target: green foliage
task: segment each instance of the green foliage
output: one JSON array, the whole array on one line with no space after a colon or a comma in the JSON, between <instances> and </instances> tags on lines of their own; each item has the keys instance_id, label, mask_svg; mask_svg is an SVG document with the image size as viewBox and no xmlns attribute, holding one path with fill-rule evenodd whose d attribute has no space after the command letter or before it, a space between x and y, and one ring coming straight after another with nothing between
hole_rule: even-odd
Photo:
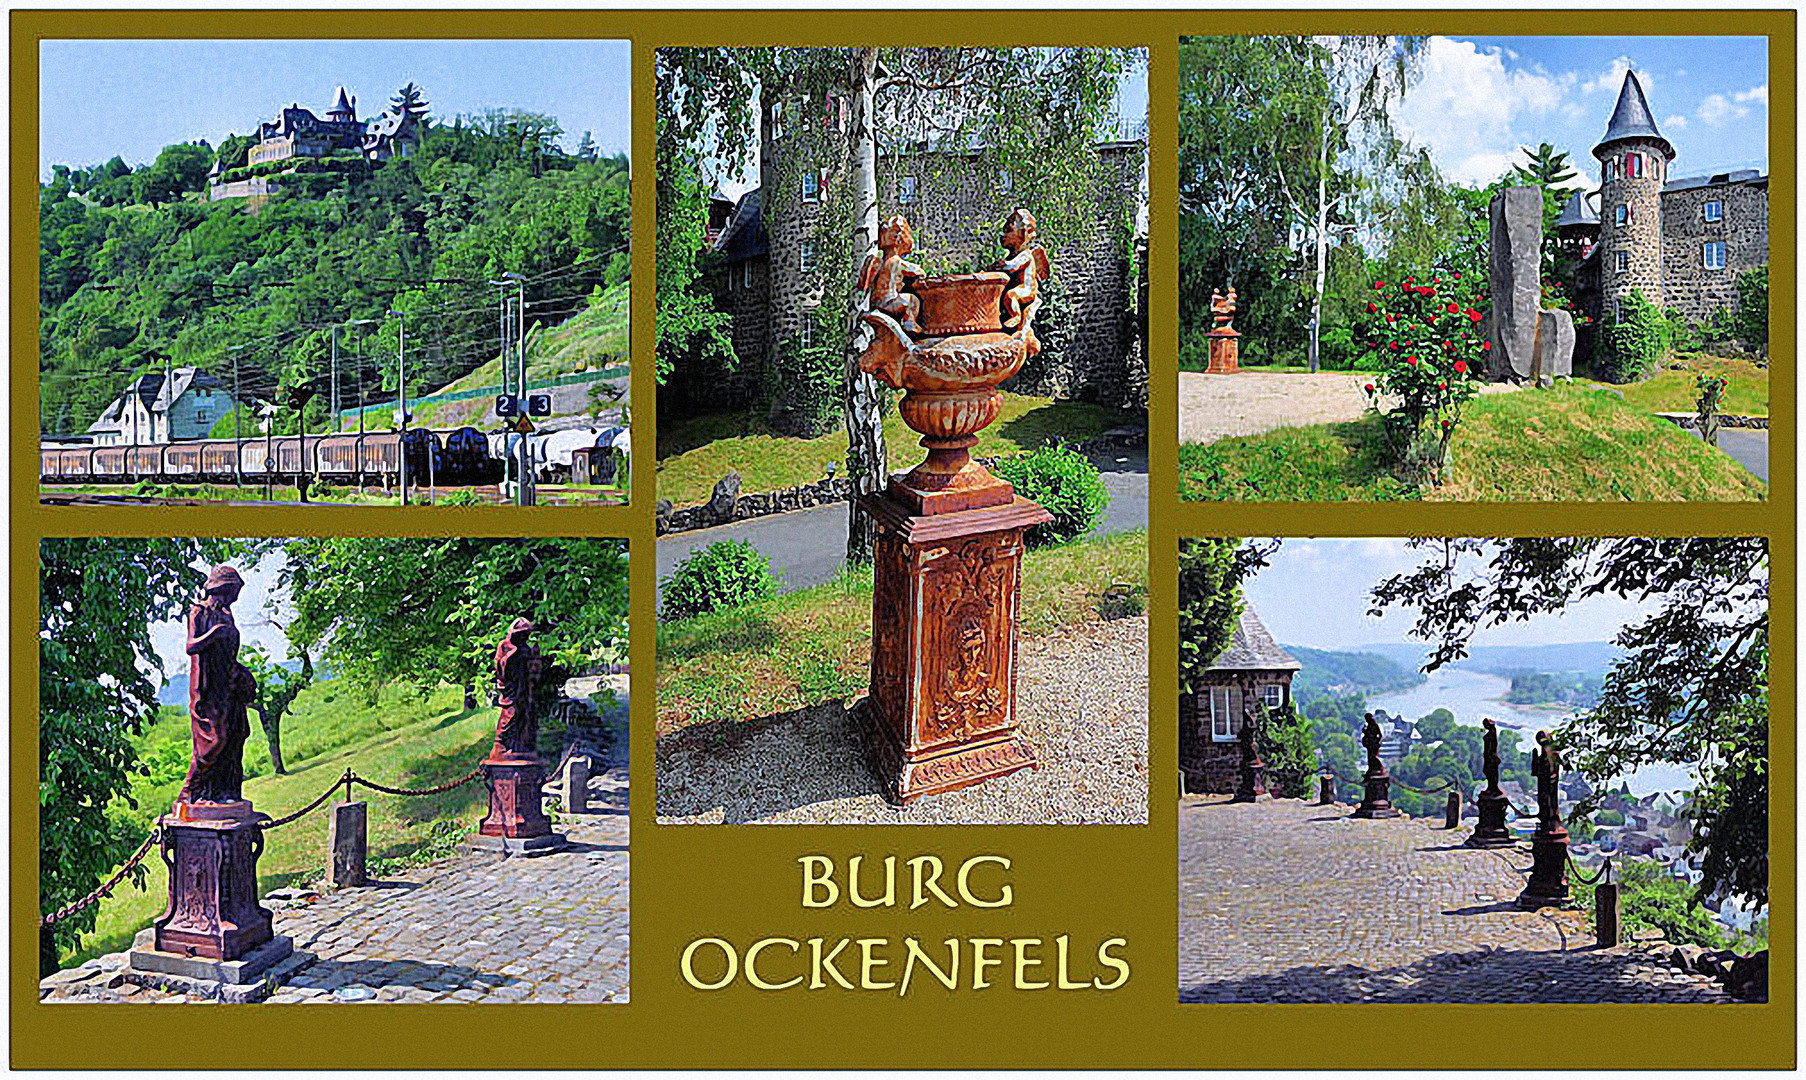
<instances>
[{"instance_id":1,"label":"green foliage","mask_svg":"<svg viewBox=\"0 0 1806 1080\"><path fill-rule=\"evenodd\" d=\"M1765 265L1741 272L1736 281L1739 303L1733 322L1737 334L1747 348L1767 356L1769 340L1769 268Z\"/></svg>"},{"instance_id":2,"label":"green foliage","mask_svg":"<svg viewBox=\"0 0 1806 1080\"><path fill-rule=\"evenodd\" d=\"M1599 677L1578 672L1540 672L1520 670L1507 673L1511 683L1505 699L1510 703L1531 705L1568 704L1590 705L1596 702L1603 683Z\"/></svg>"},{"instance_id":3,"label":"green foliage","mask_svg":"<svg viewBox=\"0 0 1806 1080\"><path fill-rule=\"evenodd\" d=\"M525 274L529 321L557 322L582 310L593 287L608 284L629 241L630 204L625 157L582 160L545 143L556 122L526 114L498 112L450 125L424 122L418 151L374 167L352 158L309 159L305 168L324 170L283 177L282 191L252 210L242 199L210 203L175 195L202 189L213 154L202 147L174 145L136 174L122 162L59 174L39 191L41 431L83 430L138 372L164 365L195 365L232 382L232 346L238 346L245 395L268 400L305 381L325 390L333 324L365 318L378 324L341 335L339 369L342 395L361 385L369 402L394 397L399 322L385 312L406 312L409 392L415 396L454 380L496 355L496 290L485 283L506 270ZM321 430L329 402L323 392L310 407L310 428Z\"/></svg>"},{"instance_id":4,"label":"green foliage","mask_svg":"<svg viewBox=\"0 0 1806 1080\"><path fill-rule=\"evenodd\" d=\"M708 370L732 370L737 363L730 336L731 318L727 312L716 310L702 282L702 262L705 246L709 193L704 189L692 154L676 142L670 118L660 109L657 122L658 167L656 177L657 258L656 263L656 380L662 387L679 371L707 378Z\"/></svg>"},{"instance_id":5,"label":"green foliage","mask_svg":"<svg viewBox=\"0 0 1806 1080\"><path fill-rule=\"evenodd\" d=\"M1339 692L1358 698L1363 694L1384 694L1421 684L1428 678L1420 672L1408 669L1389 658L1375 653L1330 651L1287 644L1286 649L1303 665L1292 681L1292 696L1296 700L1309 702L1321 697L1336 696L1329 688L1336 687Z\"/></svg>"},{"instance_id":6,"label":"green foliage","mask_svg":"<svg viewBox=\"0 0 1806 1080\"><path fill-rule=\"evenodd\" d=\"M1242 581L1265 564L1277 545L1244 545L1239 538L1210 537L1180 540L1178 562L1178 626L1180 685L1183 693L1196 693L1203 673L1232 640L1243 610Z\"/></svg>"},{"instance_id":7,"label":"green foliage","mask_svg":"<svg viewBox=\"0 0 1806 1080\"><path fill-rule=\"evenodd\" d=\"M1317 771L1317 757L1313 743L1311 722L1293 708L1287 707L1270 713L1263 704L1257 702L1258 751L1265 764L1269 789L1277 796L1287 798L1306 798L1314 793L1314 781Z\"/></svg>"},{"instance_id":8,"label":"green foliage","mask_svg":"<svg viewBox=\"0 0 1806 1080\"><path fill-rule=\"evenodd\" d=\"M776 583L768 558L747 541L722 540L714 542L685 558L661 585L663 600L662 617L667 620L680 619L718 610L737 607L776 595Z\"/></svg>"},{"instance_id":9,"label":"green foliage","mask_svg":"<svg viewBox=\"0 0 1806 1080\"><path fill-rule=\"evenodd\" d=\"M1096 466L1081 453L1056 442L1043 445L1028 453L999 461L992 472L1013 485L1017 494L1036 502L1053 515L1053 520L1033 527L1026 536L1031 545L1064 543L1085 535L1097 524L1109 502L1109 496Z\"/></svg>"},{"instance_id":10,"label":"green foliage","mask_svg":"<svg viewBox=\"0 0 1806 1080\"><path fill-rule=\"evenodd\" d=\"M1765 536L1717 538L1537 538L1423 541L1436 549L1419 569L1382 580L1372 591L1374 607L1409 606L1420 612L1413 633L1433 646L1428 670L1462 659L1476 630L1564 610L1582 597L1602 595L1635 600L1643 613L1622 629L1614 642L1625 651L1606 674L1598 706L1565 721L1555 733L1575 766L1599 791L1644 764L1673 764L1698 769L1694 803L1694 849L1704 853L1701 893L1708 896L1726 888L1761 904L1768 898L1768 544Z\"/></svg>"},{"instance_id":11,"label":"green foliage","mask_svg":"<svg viewBox=\"0 0 1806 1080\"><path fill-rule=\"evenodd\" d=\"M1692 944L1711 949L1720 949L1732 945L1731 935L1692 894L1688 885L1669 874L1659 862L1645 858L1632 858L1612 863L1618 884L1621 910L1621 929L1627 935L1642 931L1659 931L1670 944ZM1588 913L1589 921L1594 909L1596 886L1575 879L1574 884L1574 903Z\"/></svg>"},{"instance_id":12,"label":"green foliage","mask_svg":"<svg viewBox=\"0 0 1806 1080\"><path fill-rule=\"evenodd\" d=\"M494 677L494 650L513 619L524 616L536 623L535 643L554 668L575 669L625 658L627 637L627 552L623 541L597 538L395 538L337 537L288 540L283 582L293 597L297 617L287 633L292 646L314 650L352 685L370 690L392 682L428 689L447 682L469 688L487 685Z\"/></svg>"},{"instance_id":13,"label":"green foliage","mask_svg":"<svg viewBox=\"0 0 1806 1080\"><path fill-rule=\"evenodd\" d=\"M1638 289L1634 291L1618 305L1616 312L1609 309L1600 324L1596 350L1596 361L1602 375L1612 383L1629 383L1649 377L1668 354L1672 345L1672 333L1667 319Z\"/></svg>"},{"instance_id":14,"label":"green foliage","mask_svg":"<svg viewBox=\"0 0 1806 1080\"><path fill-rule=\"evenodd\" d=\"M114 809L121 802L129 806L133 778L148 771L134 740L157 717L157 683L141 663L156 656L149 634L152 624L181 616L186 603L199 598L205 574L200 565L228 557L238 546L223 541L94 537L43 540L40 547L39 719L39 911L47 915L96 888L143 841L145 827ZM39 933L40 973L56 970L58 955L96 925L93 907ZM141 868L132 880L144 880Z\"/></svg>"}]
</instances>

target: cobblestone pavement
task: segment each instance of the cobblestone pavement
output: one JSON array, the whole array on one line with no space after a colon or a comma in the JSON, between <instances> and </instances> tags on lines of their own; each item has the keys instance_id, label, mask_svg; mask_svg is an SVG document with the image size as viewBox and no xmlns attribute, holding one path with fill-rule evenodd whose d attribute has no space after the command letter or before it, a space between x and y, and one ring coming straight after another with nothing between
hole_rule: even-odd
<instances>
[{"instance_id":1,"label":"cobblestone pavement","mask_svg":"<svg viewBox=\"0 0 1806 1080\"><path fill-rule=\"evenodd\" d=\"M1652 946L1633 943L1602 950L1593 945L1579 910L1521 912L1511 903L1524 886L1530 856L1512 849L1476 850L1459 847L1468 830L1442 830L1439 819L1354 820L1348 806L1322 806L1289 799L1231 805L1225 796L1185 797L1179 809L1179 997L1186 1002L1695 1002L1731 1000L1715 981L1663 965Z\"/></svg>"},{"instance_id":2,"label":"cobblestone pavement","mask_svg":"<svg viewBox=\"0 0 1806 1080\"><path fill-rule=\"evenodd\" d=\"M1147 618L1138 616L1020 640L1018 649L1017 714L1020 731L1038 759L1038 767L897 807L887 803L869 766L857 722L842 701L725 725L693 726L659 738L657 752L657 810L660 823L974 824L981 823L1078 824L1147 822L1148 769Z\"/></svg>"},{"instance_id":3,"label":"cobblestone pavement","mask_svg":"<svg viewBox=\"0 0 1806 1080\"><path fill-rule=\"evenodd\" d=\"M1363 384L1371 380L1371 375L1337 372L1285 373L1244 370L1232 375L1216 375L1193 372L1179 372L1179 436L1182 443L1208 444L1227 437L1257 434L1277 428L1359 420L1368 406ZM1481 393L1505 392L1518 388L1509 384L1483 383Z\"/></svg>"},{"instance_id":4,"label":"cobblestone pavement","mask_svg":"<svg viewBox=\"0 0 1806 1080\"><path fill-rule=\"evenodd\" d=\"M572 842L569 849L543 856L504 858L488 853L470 853L397 874L371 886L330 891L314 901L266 899L277 935L291 935L296 954L313 956L268 999L271 1003L395 1002L532 1002L574 1003L627 1002L629 990L629 841L627 740L624 724L610 743L610 757L590 780L590 815L559 815L556 826ZM59 984L44 1000L163 1003L189 1001L190 997L126 983L120 975L127 956L120 952L91 961L95 976Z\"/></svg>"}]
</instances>

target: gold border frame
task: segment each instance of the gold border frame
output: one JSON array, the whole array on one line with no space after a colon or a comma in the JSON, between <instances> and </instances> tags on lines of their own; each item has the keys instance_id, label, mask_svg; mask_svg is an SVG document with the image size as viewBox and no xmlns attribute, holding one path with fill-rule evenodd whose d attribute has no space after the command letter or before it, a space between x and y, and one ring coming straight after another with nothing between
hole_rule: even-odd
<instances>
[{"instance_id":1,"label":"gold border frame","mask_svg":"<svg viewBox=\"0 0 1806 1080\"><path fill-rule=\"evenodd\" d=\"M13 11L11 21L13 387L36 386L37 40L48 37L623 38L632 40L633 279L631 399L639 427L629 508L332 508L301 514L259 507L43 508L26 433L36 429L35 397L13 393L12 532L12 1064L16 1067L495 1067L698 1066L1075 1067L1501 1067L1522 1062L1513 1033L1527 1020L1559 1033L1538 1051L1542 1067L1789 1067L1796 1060L1795 727L1774 728L1772 971L1769 1004L1719 1009L1682 1005L1177 1005L1176 802L1153 780L1147 826L1037 827L696 828L653 824L653 484L653 50L661 45L906 43L1146 45L1149 50L1150 236L1175 237L1177 41L1182 33L1413 32L1639 35L1735 32L1769 37L1771 113L1771 279L1779 296L1797 290L1796 12L1790 11L929 11L900 16L882 11L335 11L325 34L316 9L280 11ZM630 1005L437 1008L157 1010L37 1004L34 940L36 916L36 658L22 651L37 611L36 542L51 535L428 535L460 532L487 535L599 534L628 538L632 592L632 988ZM1776 715L1795 716L1795 370L1790 362L1772 370L1771 499L1761 504L1178 504L1176 443L1177 257L1174 243L1150 247L1150 432L1150 515L1150 777L1176 775L1176 539L1182 535L1766 534L1771 538ZM892 994L796 990L768 1002L745 986L704 994L681 984L677 954L694 937L821 936L1052 936L1065 933L1081 957L1106 936L1125 935L1134 976L1117 992L920 991L900 1003ZM1001 911L802 911L794 861L803 852L846 856L1001 853L1014 860L1015 906ZM1793 306L1772 313L1771 354L1792 358L1797 341ZM1639 1037L1596 1044L1598 1024Z\"/></svg>"}]
</instances>

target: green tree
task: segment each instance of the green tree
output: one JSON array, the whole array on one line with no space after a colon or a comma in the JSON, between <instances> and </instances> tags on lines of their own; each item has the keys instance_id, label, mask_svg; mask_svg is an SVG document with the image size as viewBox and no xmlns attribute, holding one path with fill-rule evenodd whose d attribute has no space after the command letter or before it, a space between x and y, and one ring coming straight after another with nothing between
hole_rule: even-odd
<instances>
[{"instance_id":1,"label":"green tree","mask_svg":"<svg viewBox=\"0 0 1806 1080\"><path fill-rule=\"evenodd\" d=\"M1201 538L1181 540L1179 549L1178 622L1180 690L1186 694L1197 693L1203 673L1232 640L1244 606L1241 590L1243 580L1264 565L1279 543L1245 545L1237 538Z\"/></svg>"},{"instance_id":2,"label":"green tree","mask_svg":"<svg viewBox=\"0 0 1806 1080\"><path fill-rule=\"evenodd\" d=\"M1311 794L1318 765L1311 721L1291 706L1269 711L1263 703L1255 702L1256 728L1259 738L1258 751L1265 765L1269 789L1281 798L1303 798Z\"/></svg>"},{"instance_id":3,"label":"green tree","mask_svg":"<svg viewBox=\"0 0 1806 1080\"><path fill-rule=\"evenodd\" d=\"M1529 162L1514 164L1510 176L1518 182L1549 188L1563 187L1580 175L1569 165L1567 152L1557 152L1553 146L1545 141L1533 150L1528 147L1519 147Z\"/></svg>"},{"instance_id":4,"label":"green tree","mask_svg":"<svg viewBox=\"0 0 1806 1080\"><path fill-rule=\"evenodd\" d=\"M1435 552L1419 569L1382 580L1372 591L1375 614L1396 605L1418 609L1414 633L1434 647L1426 671L1464 658L1475 631L1562 610L1592 595L1634 599L1653 609L1623 627L1614 641L1625 653L1606 673L1598 706L1562 724L1556 734L1573 764L1599 791L1643 765L1666 764L1694 768L1699 778L1693 803L1694 849L1705 854L1700 896L1725 890L1766 904L1768 892L1768 545L1765 536L1717 538L1537 538L1425 541Z\"/></svg>"},{"instance_id":5,"label":"green tree","mask_svg":"<svg viewBox=\"0 0 1806 1080\"><path fill-rule=\"evenodd\" d=\"M230 556L236 546L219 540L95 537L46 539L40 543L39 720L39 912L47 916L98 887L143 840L143 833L112 809L120 802L130 803L131 778L144 771L132 739L156 718L159 676L149 630L154 624L181 616L187 603L198 599L205 576L202 565ZM56 971L60 952L73 948L94 925L96 908L90 907L39 931L39 973ZM141 884L145 873L141 867L132 878Z\"/></svg>"},{"instance_id":6,"label":"green tree","mask_svg":"<svg viewBox=\"0 0 1806 1080\"><path fill-rule=\"evenodd\" d=\"M293 647L312 650L353 684L369 691L391 682L425 689L447 683L475 692L493 680L493 652L512 620L525 616L537 624L536 644L554 665L568 669L618 660L626 655L627 555L623 541L594 538L342 538L302 538L286 544L288 561L282 575L297 612L288 632Z\"/></svg>"},{"instance_id":7,"label":"green tree","mask_svg":"<svg viewBox=\"0 0 1806 1080\"><path fill-rule=\"evenodd\" d=\"M239 659L252 673L257 689L250 706L257 714L266 738L273 770L278 775L284 775L286 771L281 749L281 726L295 699L315 679L311 657L305 648L292 650L300 657L299 670L292 670L271 662L255 647L247 646L241 650Z\"/></svg>"}]
</instances>

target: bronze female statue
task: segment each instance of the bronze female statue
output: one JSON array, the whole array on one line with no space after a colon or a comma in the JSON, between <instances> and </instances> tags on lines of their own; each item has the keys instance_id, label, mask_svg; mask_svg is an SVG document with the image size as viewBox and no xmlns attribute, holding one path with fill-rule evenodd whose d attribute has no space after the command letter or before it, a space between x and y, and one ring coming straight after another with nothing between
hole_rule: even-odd
<instances>
[{"instance_id":1,"label":"bronze female statue","mask_svg":"<svg viewBox=\"0 0 1806 1080\"><path fill-rule=\"evenodd\" d=\"M1490 795L1496 795L1502 793L1499 783L1501 765L1502 763L1499 748L1499 737L1496 723L1491 717L1483 718L1483 771L1487 784L1485 791Z\"/></svg>"},{"instance_id":2,"label":"bronze female statue","mask_svg":"<svg viewBox=\"0 0 1806 1080\"><path fill-rule=\"evenodd\" d=\"M243 746L249 735L248 708L257 686L249 670L237 660L241 637L230 609L243 589L243 579L233 566L217 565L207 577L203 599L189 611L186 651L191 658L190 697L192 748L191 764L177 803L182 804L226 804L242 802Z\"/></svg>"},{"instance_id":3,"label":"bronze female statue","mask_svg":"<svg viewBox=\"0 0 1806 1080\"><path fill-rule=\"evenodd\" d=\"M1546 829L1553 829L1559 825L1559 788L1563 764L1549 732L1545 730L1536 734L1537 749L1532 752L1531 772L1537 783L1537 796L1539 823Z\"/></svg>"},{"instance_id":4,"label":"bronze female statue","mask_svg":"<svg viewBox=\"0 0 1806 1080\"><path fill-rule=\"evenodd\" d=\"M534 691L542 672L542 656L529 640L535 628L529 619L522 617L514 621L496 653L496 666L499 712L495 742L490 757L492 761L512 761L537 760L538 731L533 706Z\"/></svg>"},{"instance_id":5,"label":"bronze female statue","mask_svg":"<svg viewBox=\"0 0 1806 1080\"><path fill-rule=\"evenodd\" d=\"M1372 713L1366 713L1363 727L1362 744L1366 750L1367 758L1367 773L1384 772L1379 753L1384 738L1379 724Z\"/></svg>"}]
</instances>

